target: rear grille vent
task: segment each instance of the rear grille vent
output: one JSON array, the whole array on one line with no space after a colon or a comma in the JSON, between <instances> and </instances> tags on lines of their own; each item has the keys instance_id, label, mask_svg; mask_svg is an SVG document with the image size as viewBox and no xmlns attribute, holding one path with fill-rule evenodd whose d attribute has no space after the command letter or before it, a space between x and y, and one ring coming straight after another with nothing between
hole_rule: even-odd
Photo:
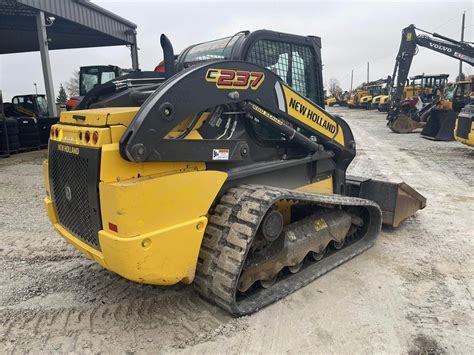
<instances>
[{"instance_id":1,"label":"rear grille vent","mask_svg":"<svg viewBox=\"0 0 474 355\"><path fill-rule=\"evenodd\" d=\"M78 155L63 151L58 150L56 142L51 142L49 161L50 177L53 199L60 224L75 236L95 248L99 249L98 233L101 228L99 205L98 185L99 179L99 163L100 151L95 149L79 148L80 152Z\"/></svg>"}]
</instances>

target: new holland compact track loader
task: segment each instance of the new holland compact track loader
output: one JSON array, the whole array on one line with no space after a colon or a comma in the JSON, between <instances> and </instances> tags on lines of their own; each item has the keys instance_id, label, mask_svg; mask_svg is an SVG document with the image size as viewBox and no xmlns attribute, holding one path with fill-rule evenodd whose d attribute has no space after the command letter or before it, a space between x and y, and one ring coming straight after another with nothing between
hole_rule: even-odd
<instances>
[{"instance_id":1,"label":"new holland compact track loader","mask_svg":"<svg viewBox=\"0 0 474 355\"><path fill-rule=\"evenodd\" d=\"M425 205L426 200L409 186L347 176L345 171L356 155L356 144L350 128L343 119L324 111L320 37L298 36L263 30L254 32L241 32L231 37L191 46L182 52L174 64L171 43L162 35L165 64L165 78L147 77L146 72L129 74L95 88L85 96L75 111L63 112L60 123L53 127L45 170L47 195L45 203L49 217L57 231L71 244L106 268L130 280L143 283L161 285L192 282L203 297L235 315L251 313L291 293L372 246L383 223L396 226Z\"/></svg>"}]
</instances>

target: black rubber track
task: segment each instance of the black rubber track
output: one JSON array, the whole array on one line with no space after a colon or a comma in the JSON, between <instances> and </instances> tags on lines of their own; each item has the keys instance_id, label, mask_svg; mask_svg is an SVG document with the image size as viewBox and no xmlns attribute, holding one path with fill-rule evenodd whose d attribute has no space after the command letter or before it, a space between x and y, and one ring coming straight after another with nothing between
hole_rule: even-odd
<instances>
[{"instance_id":1,"label":"black rubber track","mask_svg":"<svg viewBox=\"0 0 474 355\"><path fill-rule=\"evenodd\" d=\"M19 127L19 132L20 134L25 133L38 133L38 127L35 125L28 125L22 126L21 124Z\"/></svg>"},{"instance_id":2,"label":"black rubber track","mask_svg":"<svg viewBox=\"0 0 474 355\"><path fill-rule=\"evenodd\" d=\"M22 132L18 135L21 142L22 141L36 140L40 138L40 136L38 132L30 132L24 133Z\"/></svg>"},{"instance_id":3,"label":"black rubber track","mask_svg":"<svg viewBox=\"0 0 474 355\"><path fill-rule=\"evenodd\" d=\"M16 143L13 143L9 144L9 147L10 151L16 151L20 149L20 145L17 141ZM6 144L2 143L0 143L0 151L5 152L6 152L7 148Z\"/></svg>"},{"instance_id":4,"label":"black rubber track","mask_svg":"<svg viewBox=\"0 0 474 355\"><path fill-rule=\"evenodd\" d=\"M6 126L9 127L17 127L18 125L17 120L15 118L11 118L7 117L6 120ZM0 127L3 127L4 123L4 119L0 119Z\"/></svg>"},{"instance_id":5,"label":"black rubber track","mask_svg":"<svg viewBox=\"0 0 474 355\"><path fill-rule=\"evenodd\" d=\"M329 271L371 247L374 243L380 231L382 223L382 215L379 206L372 201L356 198L334 195L306 193L260 185L243 185L229 189L221 199L210 217L202 243L194 284L199 293L209 301L216 304L236 316L250 314L292 293ZM331 254L320 261L309 265L299 272L283 279L268 289L261 289L245 298L237 300L237 284L250 247L263 217L271 206L279 200L291 200L301 203L309 203L324 206L353 206L359 208L365 208L368 213L366 233L356 241Z\"/></svg>"},{"instance_id":6,"label":"black rubber track","mask_svg":"<svg viewBox=\"0 0 474 355\"><path fill-rule=\"evenodd\" d=\"M7 131L8 135L14 134L18 134L19 132L18 126L9 126L11 127L7 127ZM4 129L2 125L0 123L0 138L3 134L4 136Z\"/></svg>"},{"instance_id":7,"label":"black rubber track","mask_svg":"<svg viewBox=\"0 0 474 355\"><path fill-rule=\"evenodd\" d=\"M8 141L10 144L15 143L19 143L19 139L18 135L8 135ZM5 144L5 137L2 135L0 135L0 144Z\"/></svg>"},{"instance_id":8,"label":"black rubber track","mask_svg":"<svg viewBox=\"0 0 474 355\"><path fill-rule=\"evenodd\" d=\"M20 147L25 148L35 148L41 145L40 140L38 139L36 140L32 140L24 141L20 140Z\"/></svg>"}]
</instances>

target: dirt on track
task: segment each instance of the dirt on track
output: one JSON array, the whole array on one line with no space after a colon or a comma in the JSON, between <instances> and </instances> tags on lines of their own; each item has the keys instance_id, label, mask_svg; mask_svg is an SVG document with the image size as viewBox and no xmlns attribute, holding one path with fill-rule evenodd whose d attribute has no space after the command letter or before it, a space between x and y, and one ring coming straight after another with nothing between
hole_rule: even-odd
<instances>
[{"instance_id":1,"label":"dirt on track","mask_svg":"<svg viewBox=\"0 0 474 355\"><path fill-rule=\"evenodd\" d=\"M471 353L474 348L474 246L472 229L474 193L474 150L457 142L436 142L424 139L417 134L395 135L385 125L384 115L377 112L335 107L330 111L344 116L353 129L359 153L349 170L350 174L384 179L394 182L405 181L428 198L428 206L398 229L384 229L373 248L293 294L253 315L236 319L201 300L191 286L157 287L132 283L103 269L77 252L57 235L48 222L42 203L43 195L42 161L47 156L44 151L23 154L0 160L0 353L50 352L61 353L166 353L173 352L196 353L390 353Z\"/></svg>"}]
</instances>

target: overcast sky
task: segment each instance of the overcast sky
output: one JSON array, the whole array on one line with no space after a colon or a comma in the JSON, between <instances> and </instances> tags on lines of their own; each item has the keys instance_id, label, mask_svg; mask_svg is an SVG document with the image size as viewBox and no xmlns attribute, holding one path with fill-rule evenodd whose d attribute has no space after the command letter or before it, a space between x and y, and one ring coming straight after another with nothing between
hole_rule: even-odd
<instances>
[{"instance_id":1,"label":"overcast sky","mask_svg":"<svg viewBox=\"0 0 474 355\"><path fill-rule=\"evenodd\" d=\"M345 90L350 87L350 73L354 68L354 87L366 80L366 62L370 61L370 79L373 80L391 75L403 28L412 23L423 29L440 33L453 38L460 38L462 12L466 10L466 25L465 40L473 42L473 1L392 2L384 1L358 2L340 2L334 1L294 3L290 2L202 2L116 1L102 0L95 3L137 24L140 66L142 70L152 70L162 58L159 37L161 33L167 33L177 53L191 44L230 35L242 30L267 29L303 35L316 35L322 38L322 53L325 85L331 78L337 78ZM129 50L125 47L104 47L100 48L50 51L56 94L60 83L66 82L73 71L84 65L111 64L126 68L131 67ZM5 101L9 101L13 95L34 92L33 82L38 83L38 91L43 93L44 89L39 52L4 55L0 56L0 87L3 91ZM451 81L456 78L459 62L421 47L419 53L414 59L410 75L425 73L449 73ZM471 66L464 64L465 73L474 74Z\"/></svg>"}]
</instances>

